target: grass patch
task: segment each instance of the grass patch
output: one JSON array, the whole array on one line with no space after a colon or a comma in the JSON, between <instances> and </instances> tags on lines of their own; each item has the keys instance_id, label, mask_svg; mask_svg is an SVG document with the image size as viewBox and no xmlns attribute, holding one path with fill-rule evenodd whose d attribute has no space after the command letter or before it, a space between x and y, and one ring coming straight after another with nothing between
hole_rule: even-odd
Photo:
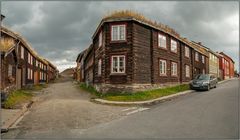
<instances>
[{"instance_id":1,"label":"grass patch","mask_svg":"<svg viewBox=\"0 0 240 140\"><path fill-rule=\"evenodd\" d=\"M141 101L153 99L169 95L184 91L189 90L189 85L187 84L180 85L169 87L158 89L151 90L147 91L141 91L133 93L119 93L121 92L103 94L96 91L92 86L88 86L85 84L80 84L80 88L87 91L96 96L99 98L106 99L104 100L119 101Z\"/></svg>"},{"instance_id":2,"label":"grass patch","mask_svg":"<svg viewBox=\"0 0 240 140\"><path fill-rule=\"evenodd\" d=\"M21 105L21 104L30 100L31 100L31 99L33 95L29 92L25 90L15 90L17 91L13 91L12 94L11 92L7 99L8 100L4 101L3 106L5 108L11 109L15 108L19 108L17 106Z\"/></svg>"},{"instance_id":3,"label":"grass patch","mask_svg":"<svg viewBox=\"0 0 240 140\"><path fill-rule=\"evenodd\" d=\"M88 85L84 83L81 83L79 87L84 90L90 93L94 96L99 98L103 95L101 93L97 91L94 87L90 86L86 86Z\"/></svg>"}]
</instances>

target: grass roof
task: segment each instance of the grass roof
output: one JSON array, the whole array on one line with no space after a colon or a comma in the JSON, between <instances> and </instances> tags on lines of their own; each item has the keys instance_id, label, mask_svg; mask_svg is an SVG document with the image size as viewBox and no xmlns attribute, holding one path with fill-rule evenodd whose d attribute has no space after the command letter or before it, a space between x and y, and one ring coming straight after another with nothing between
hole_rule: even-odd
<instances>
[{"instance_id":1,"label":"grass roof","mask_svg":"<svg viewBox=\"0 0 240 140\"><path fill-rule=\"evenodd\" d=\"M156 21L154 21L145 17L144 15L131 10L116 10L118 11L114 11L104 16L103 20L113 19L122 18L133 18L135 19L143 22L158 28L160 28L166 32L173 34L179 37L180 36L178 32L173 29L168 26L163 24Z\"/></svg>"},{"instance_id":2,"label":"grass roof","mask_svg":"<svg viewBox=\"0 0 240 140\"><path fill-rule=\"evenodd\" d=\"M1 38L0 41L0 51L5 52L9 51L12 47L14 47L15 44L13 39L11 38L4 38L6 39Z\"/></svg>"}]
</instances>

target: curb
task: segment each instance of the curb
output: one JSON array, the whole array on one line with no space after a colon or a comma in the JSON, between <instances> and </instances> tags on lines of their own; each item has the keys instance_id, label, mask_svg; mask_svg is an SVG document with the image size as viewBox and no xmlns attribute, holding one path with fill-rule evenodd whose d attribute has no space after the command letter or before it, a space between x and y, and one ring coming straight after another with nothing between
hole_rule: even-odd
<instances>
[{"instance_id":1,"label":"curb","mask_svg":"<svg viewBox=\"0 0 240 140\"><path fill-rule=\"evenodd\" d=\"M167 101L177 97L181 96L194 92L194 90L186 90L188 91L181 92L174 94L158 98L150 100L144 101L128 102L115 101L111 101L100 99L91 99L91 101L99 104L112 105L124 106L139 105L151 105L161 102Z\"/></svg>"},{"instance_id":2,"label":"curb","mask_svg":"<svg viewBox=\"0 0 240 140\"><path fill-rule=\"evenodd\" d=\"M23 116L25 112L27 112L30 107L31 107L34 102L35 101L31 101L27 103L23 106L23 108L18 112L17 112L15 116L7 120L3 125L2 127L1 125L1 133L4 133L8 132L9 128L22 116Z\"/></svg>"}]
</instances>

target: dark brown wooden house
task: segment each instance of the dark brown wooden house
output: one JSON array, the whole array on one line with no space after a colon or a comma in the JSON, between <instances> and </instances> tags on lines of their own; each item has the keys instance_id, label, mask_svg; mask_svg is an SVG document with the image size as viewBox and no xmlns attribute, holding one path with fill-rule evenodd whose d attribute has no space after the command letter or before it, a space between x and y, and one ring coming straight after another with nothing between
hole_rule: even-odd
<instances>
[{"instance_id":1,"label":"dark brown wooden house","mask_svg":"<svg viewBox=\"0 0 240 140\"><path fill-rule=\"evenodd\" d=\"M208 73L208 64L207 66L208 57L199 47L199 46L190 41L185 38L183 38L175 31L168 26L152 22L141 15L127 11L123 11L121 12L117 12L104 18L99 25L92 38L93 40L93 65L94 63L93 72L93 83L96 89L102 92L121 91L134 91L157 88L167 85L174 85L190 81L197 73Z\"/></svg>"},{"instance_id":2,"label":"dark brown wooden house","mask_svg":"<svg viewBox=\"0 0 240 140\"><path fill-rule=\"evenodd\" d=\"M7 89L10 80L15 89L19 89L23 87L26 87L34 85L41 83L46 83L47 81L48 74L47 67L49 63L38 55L32 48L30 44L20 35L9 29L1 25L1 47L0 45L1 57L1 91L5 92L6 87Z\"/></svg>"}]
</instances>

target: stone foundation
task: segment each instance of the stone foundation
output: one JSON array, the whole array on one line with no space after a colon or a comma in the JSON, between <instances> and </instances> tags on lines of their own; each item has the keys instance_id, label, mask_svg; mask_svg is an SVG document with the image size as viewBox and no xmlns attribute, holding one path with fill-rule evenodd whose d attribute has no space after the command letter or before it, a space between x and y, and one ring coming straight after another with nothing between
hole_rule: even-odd
<instances>
[{"instance_id":1,"label":"stone foundation","mask_svg":"<svg viewBox=\"0 0 240 140\"><path fill-rule=\"evenodd\" d=\"M119 92L125 94L123 93L132 92L143 91L156 89L163 88L169 86L173 86L181 84L179 83L165 83L163 84L126 84L128 85L124 84L95 84L94 87L98 92L104 93ZM187 84L185 83L180 83L183 84Z\"/></svg>"}]
</instances>

